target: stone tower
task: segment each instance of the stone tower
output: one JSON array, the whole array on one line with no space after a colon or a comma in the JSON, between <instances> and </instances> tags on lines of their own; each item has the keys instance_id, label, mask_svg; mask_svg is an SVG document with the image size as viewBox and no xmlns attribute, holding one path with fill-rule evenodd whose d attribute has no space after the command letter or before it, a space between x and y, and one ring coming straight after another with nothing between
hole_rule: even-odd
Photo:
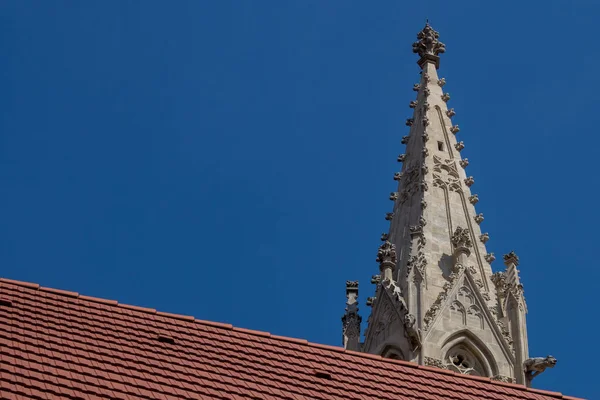
<instances>
[{"instance_id":1,"label":"stone tower","mask_svg":"<svg viewBox=\"0 0 600 400\"><path fill-rule=\"evenodd\" d=\"M506 271L493 274L491 265L497 257L485 250L489 235L480 229L485 216L474 209L480 197L472 191L475 180L466 173L469 160L460 156L466 144L456 138L460 128L451 121L456 111L446 108L451 95L444 92L445 79L438 76L439 54L445 52L445 45L438 40L439 34L427 23L413 45L413 52L419 55L420 82L414 85L416 100L409 102L414 114L406 122L410 132L400 141L407 146L405 153L397 157L403 168L393 176L398 183L398 190L389 195L394 207L385 217L390 223L389 232L382 235L377 258L381 274L373 276L372 283L376 284L376 295L367 299L367 305L372 307L364 342L360 344L360 318L355 304L358 293L358 282L347 281L348 308L343 319L344 346L348 348L452 370L460 373L484 376L501 381L528 384L540 369L553 366L556 361L551 357L528 360L528 345L525 314L526 306L517 270L518 258L513 252L504 256Z\"/></svg>"}]
</instances>

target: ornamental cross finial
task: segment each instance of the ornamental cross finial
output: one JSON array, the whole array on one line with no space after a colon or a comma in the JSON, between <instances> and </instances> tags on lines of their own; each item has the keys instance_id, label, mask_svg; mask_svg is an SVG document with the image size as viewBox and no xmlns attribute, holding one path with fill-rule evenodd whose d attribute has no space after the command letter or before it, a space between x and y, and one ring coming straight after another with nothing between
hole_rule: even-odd
<instances>
[{"instance_id":1,"label":"ornamental cross finial","mask_svg":"<svg viewBox=\"0 0 600 400\"><path fill-rule=\"evenodd\" d=\"M413 53L417 53L421 58L418 64L422 65L426 61L431 61L435 63L437 68L439 65L439 59L438 54L445 53L445 45L439 41L439 33L432 28L428 21L423 29L417 35L418 42L413 43Z\"/></svg>"}]
</instances>

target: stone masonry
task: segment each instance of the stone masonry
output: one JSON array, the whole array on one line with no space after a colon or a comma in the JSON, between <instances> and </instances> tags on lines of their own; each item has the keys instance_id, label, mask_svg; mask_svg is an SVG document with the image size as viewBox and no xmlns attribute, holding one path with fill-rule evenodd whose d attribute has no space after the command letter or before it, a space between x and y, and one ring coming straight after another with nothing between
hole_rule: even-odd
<instances>
[{"instance_id":1,"label":"stone masonry","mask_svg":"<svg viewBox=\"0 0 600 400\"><path fill-rule=\"evenodd\" d=\"M356 321L360 319L352 303L358 294L358 283L353 281L347 290L349 308L344 317L344 344L348 348L452 370L460 373L484 376L503 381L529 385L532 367L528 367L528 346L525 315L526 307L517 269L518 257L512 252L504 256L506 271L493 274L491 265L496 257L485 248L490 236L480 228L484 225L484 215L474 210L479 197L474 191L476 182L467 172L468 160L460 156L466 145L456 137L460 128L452 122L456 111L447 107L451 96L444 91L445 79L438 76L439 54L445 53L445 45L439 41L439 35L427 22L412 50L419 55L420 81L412 87L418 95L410 104L414 114L406 122L410 133L401 140L406 146L405 153L397 156L402 168L394 176L399 188L389 196L394 207L385 215L390 224L389 232L382 235L377 257L381 271L371 279L376 286L376 294L366 301L372 308L363 344L356 341Z\"/></svg>"}]
</instances>

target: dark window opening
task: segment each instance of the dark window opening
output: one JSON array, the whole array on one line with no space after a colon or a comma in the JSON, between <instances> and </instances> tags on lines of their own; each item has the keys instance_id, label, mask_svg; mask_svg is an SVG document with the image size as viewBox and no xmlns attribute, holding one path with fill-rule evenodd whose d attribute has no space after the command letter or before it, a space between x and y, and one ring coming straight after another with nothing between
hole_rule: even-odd
<instances>
[{"instance_id":1,"label":"dark window opening","mask_svg":"<svg viewBox=\"0 0 600 400\"><path fill-rule=\"evenodd\" d=\"M444 146L443 142L439 141L438 142L438 150L440 151L444 151Z\"/></svg>"}]
</instances>

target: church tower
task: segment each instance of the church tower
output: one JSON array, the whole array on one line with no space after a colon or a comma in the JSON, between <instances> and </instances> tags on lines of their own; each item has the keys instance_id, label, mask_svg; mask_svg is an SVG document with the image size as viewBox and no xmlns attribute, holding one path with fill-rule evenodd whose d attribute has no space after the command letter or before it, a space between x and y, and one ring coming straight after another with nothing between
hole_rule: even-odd
<instances>
[{"instance_id":1,"label":"church tower","mask_svg":"<svg viewBox=\"0 0 600 400\"><path fill-rule=\"evenodd\" d=\"M475 179L467 173L469 160L460 156L466 144L458 138L459 126L453 123L454 109L446 107L451 97L444 91L445 79L438 76L439 56L446 48L428 22L413 45L413 52L419 55L420 82L413 86L417 98L409 103L414 115L405 121L410 133L400 141L407 146L405 152L397 157L403 168L393 176L399 188L388 196L394 207L384 216L390 223L389 232L382 235L376 260L379 264L379 274L371 278L376 287L375 296L367 299L367 305L372 307L364 342L360 344L360 319L356 305L358 282L347 281L348 308L343 319L343 341L346 348L414 362L455 371L459 373L483 376L502 381L529 385L532 375L532 360L538 360L538 365L552 367L556 361L551 357L529 360L526 324L526 305L518 275L518 257L512 252L504 256L505 272L492 273L492 264L497 258L485 248L490 235L480 229L485 217L474 208L480 199L475 191Z\"/></svg>"}]
</instances>

